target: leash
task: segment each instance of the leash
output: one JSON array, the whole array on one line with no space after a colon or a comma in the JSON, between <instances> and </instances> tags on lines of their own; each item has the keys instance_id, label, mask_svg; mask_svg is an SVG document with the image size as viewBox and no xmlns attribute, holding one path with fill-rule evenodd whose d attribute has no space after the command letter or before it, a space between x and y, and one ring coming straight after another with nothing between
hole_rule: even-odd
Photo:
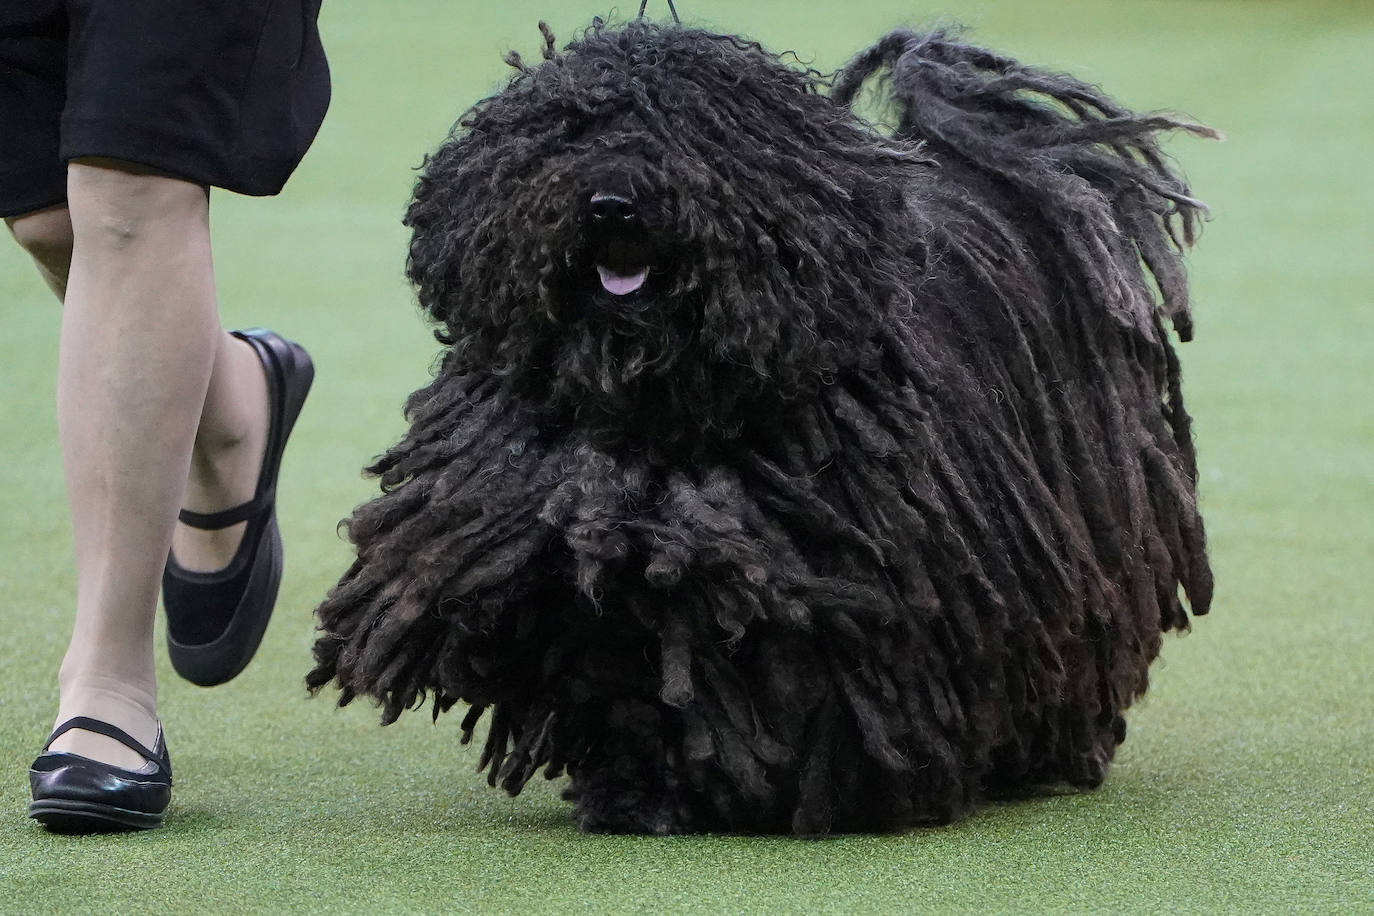
<instances>
[{"instance_id":1,"label":"leash","mask_svg":"<svg viewBox=\"0 0 1374 916\"><path fill-rule=\"evenodd\" d=\"M681 23L673 0L667 0L668 6L672 15L674 23L680 25ZM638 18L642 20L644 17L645 11L649 0L641 0Z\"/></svg>"}]
</instances>

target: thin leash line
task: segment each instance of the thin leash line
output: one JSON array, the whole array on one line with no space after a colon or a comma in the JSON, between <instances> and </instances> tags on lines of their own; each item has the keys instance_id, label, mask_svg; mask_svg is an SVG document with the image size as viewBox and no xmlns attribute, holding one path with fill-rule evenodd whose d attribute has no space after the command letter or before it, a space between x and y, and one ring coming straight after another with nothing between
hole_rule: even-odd
<instances>
[{"instance_id":1,"label":"thin leash line","mask_svg":"<svg viewBox=\"0 0 1374 916\"><path fill-rule=\"evenodd\" d=\"M674 4L674 0L667 0L668 5L673 18L674 23L680 25L681 22ZM648 0L641 0L638 17L639 19L643 19L648 4Z\"/></svg>"}]
</instances>

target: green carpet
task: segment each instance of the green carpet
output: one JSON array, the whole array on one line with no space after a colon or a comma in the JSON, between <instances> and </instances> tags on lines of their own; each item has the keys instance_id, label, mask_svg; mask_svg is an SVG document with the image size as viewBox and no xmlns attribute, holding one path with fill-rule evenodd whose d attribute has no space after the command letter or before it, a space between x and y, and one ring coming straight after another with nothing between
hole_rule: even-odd
<instances>
[{"instance_id":1,"label":"green carpet","mask_svg":"<svg viewBox=\"0 0 1374 916\"><path fill-rule=\"evenodd\" d=\"M486 787L451 715L433 726L422 712L383 730L365 703L343 711L304 696L314 607L350 557L333 525L373 490L357 470L399 433L402 398L425 380L435 349L404 285L402 213L420 156L438 143L460 110L504 80L503 50L537 53L536 19L545 14L563 39L600 9L587 3L330 0L322 18L335 75L335 103L315 148L283 196L263 201L216 194L213 211L219 286L227 325L266 324L309 345L320 372L285 465L280 501L289 562L277 616L258 659L239 680L211 691L188 686L163 665L161 703L179 780L166 828L146 834L87 838L50 837L25 818L26 768L52 721L55 673L69 630L74 587L52 405L59 310L14 244L0 244L0 622L0 912L1173 912L1374 913L1374 677L1374 397L1374 103L1374 6L1330 0L1076 0L829 3L681 1L687 19L753 35L828 70L891 26L957 16L985 44L1098 81L1135 108L1173 107L1226 132L1226 143L1179 140L1170 147L1215 213L1192 260L1199 340L1182 351L1201 454L1201 481L1219 586L1213 612L1186 637L1168 639L1149 694L1130 714L1130 736L1102 790L988 807L959 825L898 835L807 841L729 837L651 839L579 836L554 785L540 783L515 800Z\"/></svg>"}]
</instances>

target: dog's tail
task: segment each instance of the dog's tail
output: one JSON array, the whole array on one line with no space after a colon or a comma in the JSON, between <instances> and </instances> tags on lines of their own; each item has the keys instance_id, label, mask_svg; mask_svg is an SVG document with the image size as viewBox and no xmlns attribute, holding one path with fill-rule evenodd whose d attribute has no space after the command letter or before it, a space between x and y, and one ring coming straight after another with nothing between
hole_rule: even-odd
<instances>
[{"instance_id":1,"label":"dog's tail","mask_svg":"<svg viewBox=\"0 0 1374 916\"><path fill-rule=\"evenodd\" d=\"M961 162L1010 185L1062 234L1061 244L1097 300L1124 322L1152 336L1156 304L1141 276L1141 260L1155 279L1163 311L1183 341L1192 334L1185 273L1180 253L1193 239L1197 218L1207 212L1161 153L1155 135L1173 128L1212 138L1220 136L1210 128L1157 113L1136 114L1119 106L1094 87L1068 76L1034 69L986 50L955 41L944 30L923 33L897 29L855 57L837 76L831 95L836 102L849 107L869 78L883 69L890 71L891 103L896 105L896 137L923 142L936 160Z\"/></svg>"}]
</instances>

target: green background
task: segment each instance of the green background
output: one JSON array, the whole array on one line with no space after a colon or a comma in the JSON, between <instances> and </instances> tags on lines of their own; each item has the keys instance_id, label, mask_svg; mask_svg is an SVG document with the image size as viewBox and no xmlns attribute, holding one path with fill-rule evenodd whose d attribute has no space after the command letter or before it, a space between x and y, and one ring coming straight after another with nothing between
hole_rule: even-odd
<instances>
[{"instance_id":1,"label":"green background","mask_svg":"<svg viewBox=\"0 0 1374 916\"><path fill-rule=\"evenodd\" d=\"M0 693L0 912L502 912L506 911L895 912L1374 912L1374 709L1371 577L1374 573L1374 89L1374 4L1312 0L1064 0L1007 3L682 0L687 21L750 35L830 70L892 26L961 20L980 43L1092 80L1135 109L1172 108L1223 130L1225 143L1180 139L1169 146L1214 214L1191 261L1199 339L1182 350L1201 454L1201 484L1218 581L1215 609L1187 637L1169 639L1115 766L1101 791L992 806L949 828L815 841L737 837L622 838L578 835L554 786L540 782L512 801L475 775L476 749L458 747L457 718L413 714L384 730L366 703L339 712L328 696L309 701L301 685L313 639L311 610L350 559L333 525L374 490L358 469L399 434L402 398L426 380L435 349L402 277L406 237L399 223L421 154L437 145L459 112L506 79L500 56L510 46L536 58L541 15L564 40L603 8L585 3L328 0L321 21L334 72L334 105L313 150L282 197L255 201L217 192L212 205L219 287L226 326L265 324L306 343L318 363L318 380L285 462L280 502L289 560L277 614L257 661L231 685L205 691L177 680L161 657L161 707L179 779L165 829L131 836L51 837L27 820L25 769L52 723L56 669L69 632L74 587L52 405L59 309L15 245L0 245Z\"/></svg>"}]
</instances>

